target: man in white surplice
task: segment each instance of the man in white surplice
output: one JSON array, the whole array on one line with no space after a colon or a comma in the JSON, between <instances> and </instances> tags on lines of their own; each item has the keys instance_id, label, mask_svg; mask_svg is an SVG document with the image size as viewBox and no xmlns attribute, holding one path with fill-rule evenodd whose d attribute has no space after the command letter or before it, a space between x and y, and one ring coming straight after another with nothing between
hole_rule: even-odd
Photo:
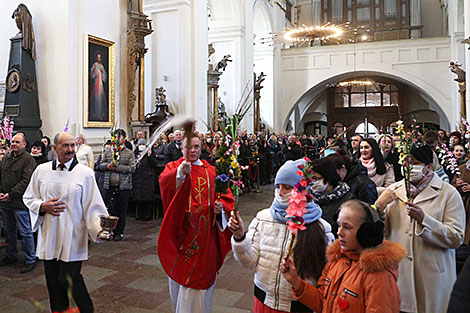
<instances>
[{"instance_id":1,"label":"man in white surplice","mask_svg":"<svg viewBox=\"0 0 470 313\"><path fill-rule=\"evenodd\" d=\"M82 276L80 273L82 260L88 260L88 236L95 242L101 230L99 215L108 215L106 208L96 184L93 171L89 168L78 163L75 157L75 141L73 136L67 133L61 133L55 136L53 149L57 152L57 160L39 165L34 172L23 198L25 205L29 208L33 230L38 230L37 256L44 261L44 268L52 312L65 311L69 305L67 294L68 283L67 279L68 275L72 280L72 295L81 313L88 312L93 312L93 304L89 295Z\"/></svg>"}]
</instances>

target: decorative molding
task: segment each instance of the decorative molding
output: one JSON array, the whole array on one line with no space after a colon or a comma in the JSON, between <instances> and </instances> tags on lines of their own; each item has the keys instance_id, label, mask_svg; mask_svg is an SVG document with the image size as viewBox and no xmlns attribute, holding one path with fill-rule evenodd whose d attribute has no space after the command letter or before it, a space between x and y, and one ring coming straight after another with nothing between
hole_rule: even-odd
<instances>
[{"instance_id":1,"label":"decorative molding","mask_svg":"<svg viewBox=\"0 0 470 313\"><path fill-rule=\"evenodd\" d=\"M180 7L180 6L184 6L191 7L191 0L176 0L178 1L170 0L143 0L143 6L144 12L146 12L150 13L158 11L163 10Z\"/></svg>"},{"instance_id":2,"label":"decorative molding","mask_svg":"<svg viewBox=\"0 0 470 313\"><path fill-rule=\"evenodd\" d=\"M399 49L414 48L426 46L437 48L450 48L450 37L438 37L436 38L429 38L411 39L401 40L385 41L362 43L356 44L356 53L363 51L374 51L377 49ZM323 54L333 52L349 52L353 49L351 45L333 45L329 46L310 47L300 48L282 49L282 56L290 56L310 54L317 54L315 53ZM351 47L350 51L346 47Z\"/></svg>"},{"instance_id":3,"label":"decorative molding","mask_svg":"<svg viewBox=\"0 0 470 313\"><path fill-rule=\"evenodd\" d=\"M227 41L233 39L233 37L239 37L243 38L245 35L245 31L246 33L245 27L241 26L235 26L233 27L228 27L222 28L210 29L208 34L209 40L210 41L223 39L225 39L221 41Z\"/></svg>"}]
</instances>

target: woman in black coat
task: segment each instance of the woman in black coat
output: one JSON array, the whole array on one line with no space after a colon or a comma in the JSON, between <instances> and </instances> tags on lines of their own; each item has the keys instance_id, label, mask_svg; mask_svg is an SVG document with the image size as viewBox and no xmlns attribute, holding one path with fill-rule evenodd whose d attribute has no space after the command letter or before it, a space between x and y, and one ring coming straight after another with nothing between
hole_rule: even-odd
<instances>
[{"instance_id":1,"label":"woman in black coat","mask_svg":"<svg viewBox=\"0 0 470 313\"><path fill-rule=\"evenodd\" d=\"M152 206L154 205L155 199L155 169L158 163L157 159L152 149L150 149L137 166L132 178L132 199L135 203L136 209L136 219L147 221L151 219ZM136 158L146 146L148 142L144 139L139 139L136 149L134 151Z\"/></svg>"},{"instance_id":2,"label":"woman in black coat","mask_svg":"<svg viewBox=\"0 0 470 313\"><path fill-rule=\"evenodd\" d=\"M338 154L331 154L325 159L332 161L336 168L336 170L342 182L345 182L350 188L350 192L354 194L357 199L370 204L374 204L378 197L378 195L375 183L368 177L367 170L358 159L351 160L344 150L340 150Z\"/></svg>"},{"instance_id":3,"label":"woman in black coat","mask_svg":"<svg viewBox=\"0 0 470 313\"><path fill-rule=\"evenodd\" d=\"M324 158L311 161L313 173L311 178L313 182L310 188L313 193L314 202L319 205L322 210L322 218L332 225L332 233L337 237L337 233L338 227L336 222L338 210L342 203L355 198L354 194L350 193L350 188L346 183L342 182L334 164L331 160Z\"/></svg>"},{"instance_id":4,"label":"woman in black coat","mask_svg":"<svg viewBox=\"0 0 470 313\"><path fill-rule=\"evenodd\" d=\"M45 144L39 141L35 141L31 147L31 155L35 160L37 164L37 165L48 162L46 149Z\"/></svg>"}]
</instances>

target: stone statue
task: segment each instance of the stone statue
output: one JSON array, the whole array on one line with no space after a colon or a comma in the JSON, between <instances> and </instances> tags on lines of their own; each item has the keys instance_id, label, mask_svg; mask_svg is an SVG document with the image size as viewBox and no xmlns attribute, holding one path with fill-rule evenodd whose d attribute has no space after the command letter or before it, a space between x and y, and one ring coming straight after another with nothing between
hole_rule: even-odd
<instances>
[{"instance_id":1,"label":"stone statue","mask_svg":"<svg viewBox=\"0 0 470 313\"><path fill-rule=\"evenodd\" d=\"M21 129L29 143L41 139L42 135L41 127L42 123L40 116L40 112L35 63L36 59L35 40L31 14L27 7L23 4L19 4L11 16L20 31L9 39L11 43L6 81L6 89L3 114L3 117L7 116L14 121L14 130Z\"/></svg>"},{"instance_id":2,"label":"stone statue","mask_svg":"<svg viewBox=\"0 0 470 313\"><path fill-rule=\"evenodd\" d=\"M457 76L458 77L453 80L459 83L465 83L465 71L461 68L462 64L458 64L453 62L450 62L450 66L449 67L451 71L452 72L457 75Z\"/></svg>"},{"instance_id":3,"label":"stone statue","mask_svg":"<svg viewBox=\"0 0 470 313\"><path fill-rule=\"evenodd\" d=\"M211 63L211 55L215 53L215 48L214 48L212 43L210 44L208 44L208 69L209 71L213 71L213 65Z\"/></svg>"},{"instance_id":4,"label":"stone statue","mask_svg":"<svg viewBox=\"0 0 470 313\"><path fill-rule=\"evenodd\" d=\"M465 44L469 44L468 50L470 50L470 35L469 38L462 40L461 43Z\"/></svg>"},{"instance_id":5,"label":"stone statue","mask_svg":"<svg viewBox=\"0 0 470 313\"><path fill-rule=\"evenodd\" d=\"M161 86L162 87L156 88L155 93L156 103L163 105L167 104L166 103L166 93L165 95L166 90Z\"/></svg>"},{"instance_id":6,"label":"stone statue","mask_svg":"<svg viewBox=\"0 0 470 313\"><path fill-rule=\"evenodd\" d=\"M208 55L210 59L210 57L214 52L215 54L215 48L214 48L212 43L210 44L208 44Z\"/></svg>"},{"instance_id":7,"label":"stone statue","mask_svg":"<svg viewBox=\"0 0 470 313\"><path fill-rule=\"evenodd\" d=\"M24 4L19 4L17 8L13 13L12 18L15 19L16 24L19 29L17 36L22 35L23 39L22 48L29 52L31 56L34 61L36 60L35 41L34 32L32 24L32 18L31 14L28 9Z\"/></svg>"},{"instance_id":8,"label":"stone statue","mask_svg":"<svg viewBox=\"0 0 470 313\"><path fill-rule=\"evenodd\" d=\"M227 67L228 62L232 62L231 57L231 55L225 55L222 60L218 62L215 68L215 71L219 72L222 68L222 71L225 71L226 65Z\"/></svg>"},{"instance_id":9,"label":"stone statue","mask_svg":"<svg viewBox=\"0 0 470 313\"><path fill-rule=\"evenodd\" d=\"M225 108L225 104L222 102L220 96L218 99L218 103L217 108L218 118L219 120L223 120L225 121L228 116L227 115Z\"/></svg>"},{"instance_id":10,"label":"stone statue","mask_svg":"<svg viewBox=\"0 0 470 313\"><path fill-rule=\"evenodd\" d=\"M256 78L255 82L255 90L256 88L260 89L262 88L261 84L265 79L266 76L262 71L259 76ZM256 73L255 76L256 77Z\"/></svg>"}]
</instances>

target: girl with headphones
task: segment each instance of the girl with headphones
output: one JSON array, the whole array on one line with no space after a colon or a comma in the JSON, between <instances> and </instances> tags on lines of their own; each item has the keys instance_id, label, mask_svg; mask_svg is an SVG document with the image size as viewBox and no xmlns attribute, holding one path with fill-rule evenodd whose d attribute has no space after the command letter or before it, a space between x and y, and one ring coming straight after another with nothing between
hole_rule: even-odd
<instances>
[{"instance_id":1,"label":"girl with headphones","mask_svg":"<svg viewBox=\"0 0 470 313\"><path fill-rule=\"evenodd\" d=\"M294 297L311 309L317 312L351 312L358 313L365 312L398 313L400 306L400 295L397 284L399 263L406 253L405 249L399 244L383 240L383 231L384 225L377 213L370 205L358 200L351 200L342 204L337 218L339 239L334 242L327 250L327 263L320 278L315 286L310 284L298 276L294 262L290 259L285 259L281 265L281 271L286 280L291 284L294 291Z\"/></svg>"}]
</instances>

